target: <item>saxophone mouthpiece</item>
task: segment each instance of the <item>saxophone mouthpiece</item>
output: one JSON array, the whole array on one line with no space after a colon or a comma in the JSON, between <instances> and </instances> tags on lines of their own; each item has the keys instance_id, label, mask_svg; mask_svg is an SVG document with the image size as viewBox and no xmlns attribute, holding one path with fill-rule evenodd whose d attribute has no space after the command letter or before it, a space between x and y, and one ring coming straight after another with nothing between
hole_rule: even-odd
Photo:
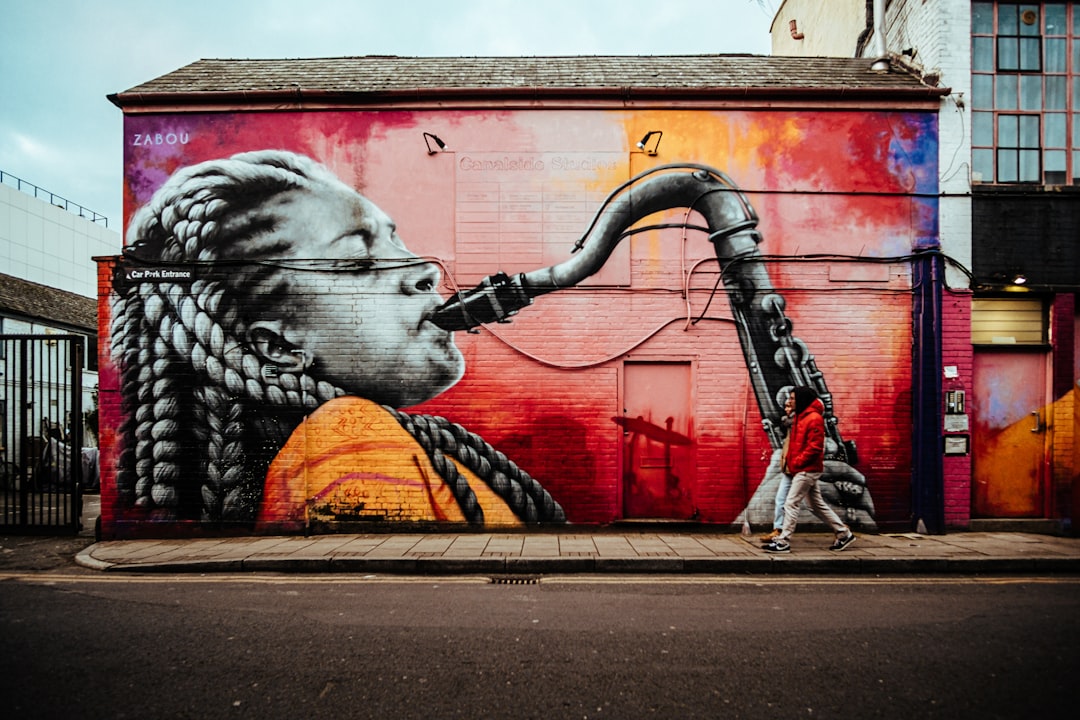
<instances>
[{"instance_id":1,"label":"saxophone mouthpiece","mask_svg":"<svg viewBox=\"0 0 1080 720\"><path fill-rule=\"evenodd\" d=\"M531 304L532 300L525 288L524 275L518 275L512 278L501 272L487 277L471 290L457 292L431 314L428 319L437 326L448 331L471 330L480 325L492 322L506 322L522 308Z\"/></svg>"}]
</instances>

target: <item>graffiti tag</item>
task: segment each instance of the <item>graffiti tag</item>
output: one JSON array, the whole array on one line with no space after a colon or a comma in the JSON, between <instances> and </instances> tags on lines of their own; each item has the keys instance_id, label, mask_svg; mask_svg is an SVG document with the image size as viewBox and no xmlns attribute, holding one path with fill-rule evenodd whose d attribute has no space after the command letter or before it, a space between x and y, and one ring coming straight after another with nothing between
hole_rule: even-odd
<instances>
[{"instance_id":1,"label":"graffiti tag","mask_svg":"<svg viewBox=\"0 0 1080 720\"><path fill-rule=\"evenodd\" d=\"M190 136L188 132L170 133L135 133L133 139L133 146L187 145L190 140Z\"/></svg>"}]
</instances>

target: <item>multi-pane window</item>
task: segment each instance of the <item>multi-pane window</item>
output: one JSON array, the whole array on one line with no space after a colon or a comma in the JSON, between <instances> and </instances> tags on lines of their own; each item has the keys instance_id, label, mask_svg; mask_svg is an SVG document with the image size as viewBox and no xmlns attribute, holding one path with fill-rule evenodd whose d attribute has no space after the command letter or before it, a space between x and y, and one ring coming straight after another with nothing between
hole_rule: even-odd
<instances>
[{"instance_id":1,"label":"multi-pane window","mask_svg":"<svg viewBox=\"0 0 1080 720\"><path fill-rule=\"evenodd\" d=\"M1080 184L1080 6L1062 2L1029 3L973 2L972 9L972 180L987 183Z\"/></svg>"}]
</instances>

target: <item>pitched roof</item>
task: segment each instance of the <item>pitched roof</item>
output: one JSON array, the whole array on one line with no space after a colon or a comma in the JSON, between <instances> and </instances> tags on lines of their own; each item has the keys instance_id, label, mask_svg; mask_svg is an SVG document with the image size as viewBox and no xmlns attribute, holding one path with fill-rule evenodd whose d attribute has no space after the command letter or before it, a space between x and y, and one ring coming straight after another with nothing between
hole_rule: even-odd
<instances>
[{"instance_id":1,"label":"pitched roof","mask_svg":"<svg viewBox=\"0 0 1080 720\"><path fill-rule=\"evenodd\" d=\"M890 72L872 72L872 60L860 58L788 57L741 55L650 56L431 57L372 56L296 59L203 59L109 97L119 107L177 101L177 95L196 96L203 101L248 101L270 97L354 101L401 98L416 100L523 95L579 97L621 95L635 98L680 96L739 97L784 94L831 94L935 98L948 92L948 88L930 87L896 65Z\"/></svg>"},{"instance_id":2,"label":"pitched roof","mask_svg":"<svg viewBox=\"0 0 1080 720\"><path fill-rule=\"evenodd\" d=\"M97 303L95 299L50 287L5 274L0 274L0 314L16 315L31 320L68 326L97 334Z\"/></svg>"}]
</instances>

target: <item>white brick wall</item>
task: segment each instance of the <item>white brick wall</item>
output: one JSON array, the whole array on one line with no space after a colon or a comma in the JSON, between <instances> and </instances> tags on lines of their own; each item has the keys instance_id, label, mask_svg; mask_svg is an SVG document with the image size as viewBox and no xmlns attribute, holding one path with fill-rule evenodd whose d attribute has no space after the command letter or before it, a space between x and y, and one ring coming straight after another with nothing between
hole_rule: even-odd
<instances>
[{"instance_id":1,"label":"white brick wall","mask_svg":"<svg viewBox=\"0 0 1080 720\"><path fill-rule=\"evenodd\" d=\"M888 48L894 53L902 53L909 48L915 51L909 64L925 73L939 73L941 85L952 89L951 94L943 99L939 117L939 171L940 189L943 194L940 207L940 235L943 252L970 269L971 262L970 161L971 154L970 133L970 4L953 0L893 0L888 7L885 24ZM951 288L968 287L967 277L951 266L946 277Z\"/></svg>"}]
</instances>

